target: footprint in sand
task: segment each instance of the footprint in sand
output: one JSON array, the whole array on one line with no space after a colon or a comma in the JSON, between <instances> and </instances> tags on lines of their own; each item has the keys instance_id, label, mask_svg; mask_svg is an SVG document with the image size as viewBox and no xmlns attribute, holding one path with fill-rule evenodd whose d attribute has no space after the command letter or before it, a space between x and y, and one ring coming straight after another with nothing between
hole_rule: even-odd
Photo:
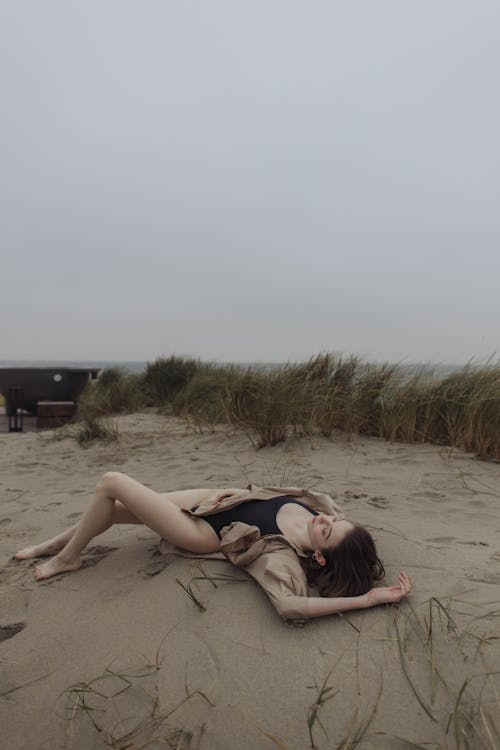
<instances>
[{"instance_id":1,"label":"footprint in sand","mask_svg":"<svg viewBox=\"0 0 500 750\"><path fill-rule=\"evenodd\" d=\"M0 526L5 526L11 523L11 518L2 518L4 519L0 519Z\"/></svg>"},{"instance_id":2,"label":"footprint in sand","mask_svg":"<svg viewBox=\"0 0 500 750\"><path fill-rule=\"evenodd\" d=\"M87 549L85 555L90 555L90 557L85 556L82 563L82 568L92 567L99 563L103 559L118 548L116 547L108 547L97 545Z\"/></svg>"},{"instance_id":3,"label":"footprint in sand","mask_svg":"<svg viewBox=\"0 0 500 750\"><path fill-rule=\"evenodd\" d=\"M15 581L26 578L29 568L19 563L23 562L16 559L12 559L6 562L0 570L0 584L11 584Z\"/></svg>"},{"instance_id":4,"label":"footprint in sand","mask_svg":"<svg viewBox=\"0 0 500 750\"><path fill-rule=\"evenodd\" d=\"M27 625L23 622L19 622L6 625L0 625L0 642L11 638L23 630Z\"/></svg>"},{"instance_id":5,"label":"footprint in sand","mask_svg":"<svg viewBox=\"0 0 500 750\"><path fill-rule=\"evenodd\" d=\"M161 573L171 562L170 556L164 555L157 548L153 553L150 561L145 568L140 571L142 573L142 577L146 579L150 577L153 577Z\"/></svg>"},{"instance_id":6,"label":"footprint in sand","mask_svg":"<svg viewBox=\"0 0 500 750\"><path fill-rule=\"evenodd\" d=\"M367 494L362 492L354 492L350 490L346 490L343 494L343 497L347 499L358 499L367 497Z\"/></svg>"},{"instance_id":7,"label":"footprint in sand","mask_svg":"<svg viewBox=\"0 0 500 750\"><path fill-rule=\"evenodd\" d=\"M385 498L386 497L380 496L376 496L367 499L366 502L370 505L379 509L387 509L390 505L390 501Z\"/></svg>"},{"instance_id":8,"label":"footprint in sand","mask_svg":"<svg viewBox=\"0 0 500 750\"><path fill-rule=\"evenodd\" d=\"M484 575L478 574L480 575L468 575L464 576L466 580L474 582L497 585L500 584L500 575L496 575L485 571Z\"/></svg>"},{"instance_id":9,"label":"footprint in sand","mask_svg":"<svg viewBox=\"0 0 500 750\"><path fill-rule=\"evenodd\" d=\"M428 538L424 541L426 541L434 543L450 543L456 540L456 538L455 537L447 536L438 536L436 537Z\"/></svg>"},{"instance_id":10,"label":"footprint in sand","mask_svg":"<svg viewBox=\"0 0 500 750\"><path fill-rule=\"evenodd\" d=\"M455 537L447 536L436 536L438 537L426 538L424 541L432 543L443 544L450 544L454 542L461 545L480 546L486 547L490 545L486 542L479 540L462 540ZM492 556L490 559L494 560L496 556ZM500 562L500 554L498 559Z\"/></svg>"},{"instance_id":11,"label":"footprint in sand","mask_svg":"<svg viewBox=\"0 0 500 750\"><path fill-rule=\"evenodd\" d=\"M445 494L432 491L417 491L410 494L412 498L420 499L420 498L424 499L428 499L436 501L447 501L448 499Z\"/></svg>"}]
</instances>

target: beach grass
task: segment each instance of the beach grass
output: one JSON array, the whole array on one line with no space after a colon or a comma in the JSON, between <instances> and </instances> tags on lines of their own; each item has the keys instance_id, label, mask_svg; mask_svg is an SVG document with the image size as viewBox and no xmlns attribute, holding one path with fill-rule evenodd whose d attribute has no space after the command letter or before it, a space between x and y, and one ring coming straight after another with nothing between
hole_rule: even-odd
<instances>
[{"instance_id":1,"label":"beach grass","mask_svg":"<svg viewBox=\"0 0 500 750\"><path fill-rule=\"evenodd\" d=\"M193 733L182 727L177 726L173 717L180 708L194 697L199 695L210 707L214 705L208 696L201 690L190 691L185 680L185 694L170 711L160 712L158 696L154 697L154 687L147 684L147 678L153 677L159 668L146 666L139 669L113 670L108 667L99 675L88 681L82 681L68 687L64 694L67 722L65 747L81 747L80 741L82 728L78 721L78 717L85 717L93 730L95 735L99 737L104 746L116 750L139 750L149 747L161 747L180 748L185 738L189 747ZM119 699L129 691L133 692L125 707L134 706L140 713L133 717L123 712ZM146 684L140 685L145 679Z\"/></svg>"},{"instance_id":2,"label":"beach grass","mask_svg":"<svg viewBox=\"0 0 500 750\"><path fill-rule=\"evenodd\" d=\"M89 381L78 402L78 417L82 419L89 418L94 418L121 413L129 413L142 409L147 403L147 399L143 376L127 372L124 368L113 368L103 369L98 381Z\"/></svg>"},{"instance_id":3,"label":"beach grass","mask_svg":"<svg viewBox=\"0 0 500 750\"><path fill-rule=\"evenodd\" d=\"M149 364L144 374L132 374L116 368L104 370L97 382L89 384L79 401L79 414L84 417L99 417L110 414L137 411L145 407L156 407L160 412L184 417L200 431L214 428L216 424L229 424L243 429L256 447L273 446L293 436L309 436L318 433L331 438L338 430L350 436L361 435L380 437L390 441L429 443L454 447L474 453L478 458L500 460L500 363L491 361L482 365L469 364L446 375L441 375L431 367L413 368L391 363L373 364L354 356L342 357L329 353L321 353L304 363L290 363L272 368L215 365L177 356L161 358Z\"/></svg>"},{"instance_id":4,"label":"beach grass","mask_svg":"<svg viewBox=\"0 0 500 750\"><path fill-rule=\"evenodd\" d=\"M182 389L186 387L201 367L201 362L194 359L173 355L167 358L162 356L148 364L142 379L143 389L150 401L154 405L172 401Z\"/></svg>"},{"instance_id":5,"label":"beach grass","mask_svg":"<svg viewBox=\"0 0 500 750\"><path fill-rule=\"evenodd\" d=\"M95 417L91 415L87 415L80 420L78 424L75 437L77 441L80 445L85 445L96 440L102 440L107 442L111 442L118 439L118 431L117 426L108 419L101 417Z\"/></svg>"},{"instance_id":6,"label":"beach grass","mask_svg":"<svg viewBox=\"0 0 500 750\"><path fill-rule=\"evenodd\" d=\"M500 750L498 670L490 671L496 660L493 652L488 663L474 646L475 638L481 642L483 650L499 648L488 644L497 610L489 608L497 602L475 602L464 599L433 597L414 606L410 601L371 612L369 628L355 634L338 649L333 665L305 687L313 691L312 701L306 699L303 704L303 740L290 744L276 734L281 728L271 710L259 719L256 729L274 746L282 749L308 746L313 750L354 750L358 747L440 748ZM152 659L141 654L141 663L114 668L104 667L97 676L74 683L62 694L67 722L67 747L80 747L82 738L99 737L104 746L124 750L137 750L164 742L166 746L178 747L179 739L202 734L210 711L218 706L212 697L213 683L193 690L188 686L186 665L183 692L169 701L168 710L161 700L156 676L172 668L162 649L168 642L169 631L161 640ZM184 725L178 710L196 696L201 699L188 727ZM219 724L221 712L213 714L211 731L224 733L228 729ZM363 681L349 680L354 664L364 675ZM415 712L419 715L418 723L405 719ZM377 638L375 634L384 632L384 620L388 638ZM359 638L363 641L358 665Z\"/></svg>"}]
</instances>

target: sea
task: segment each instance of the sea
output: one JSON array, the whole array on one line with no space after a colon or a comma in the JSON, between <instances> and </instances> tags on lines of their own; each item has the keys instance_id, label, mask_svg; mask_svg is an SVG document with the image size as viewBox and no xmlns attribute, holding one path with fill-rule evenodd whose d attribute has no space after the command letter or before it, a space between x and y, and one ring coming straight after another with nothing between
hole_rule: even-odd
<instances>
[{"instance_id":1,"label":"sea","mask_svg":"<svg viewBox=\"0 0 500 750\"><path fill-rule=\"evenodd\" d=\"M108 360L31 360L22 360L12 359L10 360L0 360L0 368L35 368L48 367L105 369L113 367L118 367L133 373L142 373L146 368L148 361ZM464 367L464 364L426 363L404 363L400 364L401 368L410 373L424 369L433 371L435 375L443 377ZM275 369L288 363L282 362L226 362L214 361L213 364L224 366L252 367L267 371Z\"/></svg>"},{"instance_id":2,"label":"sea","mask_svg":"<svg viewBox=\"0 0 500 750\"><path fill-rule=\"evenodd\" d=\"M42 368L49 367L72 368L81 368L104 369L114 367L120 367L134 373L142 373L145 369L148 362L142 361L122 361L90 360L81 361L73 360L20 360L13 359L9 360L0 360L0 368Z\"/></svg>"},{"instance_id":3,"label":"sea","mask_svg":"<svg viewBox=\"0 0 500 750\"><path fill-rule=\"evenodd\" d=\"M148 361L103 360L36 360L20 360L12 359L10 360L0 360L0 369L7 368L40 368L49 367L72 368L89 368L94 369L121 368L132 373L141 373L147 368ZM222 366L226 366L235 365L243 367L254 367L266 370L271 370L280 366L285 363L265 363L261 362L257 363L248 362L225 362L215 361L212 363ZM211 362L203 360L203 364Z\"/></svg>"}]
</instances>

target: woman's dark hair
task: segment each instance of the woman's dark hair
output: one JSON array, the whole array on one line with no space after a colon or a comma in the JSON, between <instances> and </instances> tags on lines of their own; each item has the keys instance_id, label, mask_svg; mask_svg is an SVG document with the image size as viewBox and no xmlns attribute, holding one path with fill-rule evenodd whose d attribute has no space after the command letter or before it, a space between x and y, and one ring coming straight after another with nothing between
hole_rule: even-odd
<instances>
[{"instance_id":1,"label":"woman's dark hair","mask_svg":"<svg viewBox=\"0 0 500 750\"><path fill-rule=\"evenodd\" d=\"M378 557L374 540L370 533L363 527L359 525L355 526L335 548L321 550L326 560L326 565L322 566L312 558L300 558L301 563L309 584L317 589L321 596L357 596L368 592L373 586L374 582L382 579L385 574L384 566Z\"/></svg>"}]
</instances>

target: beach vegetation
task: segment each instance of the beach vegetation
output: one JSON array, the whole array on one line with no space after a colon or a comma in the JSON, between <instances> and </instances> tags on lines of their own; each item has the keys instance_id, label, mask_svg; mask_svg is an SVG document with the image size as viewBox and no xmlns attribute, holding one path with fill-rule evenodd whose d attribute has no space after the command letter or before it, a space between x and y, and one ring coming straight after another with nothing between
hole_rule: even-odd
<instances>
[{"instance_id":1,"label":"beach vegetation","mask_svg":"<svg viewBox=\"0 0 500 750\"><path fill-rule=\"evenodd\" d=\"M289 435L300 436L311 435L315 428L315 416L318 398L318 374L313 360L310 364L288 364L277 367L270 371L249 368L232 386L230 393L230 401L228 414L230 422L244 429L257 447L272 446L284 441Z\"/></svg>"},{"instance_id":2,"label":"beach vegetation","mask_svg":"<svg viewBox=\"0 0 500 750\"><path fill-rule=\"evenodd\" d=\"M197 736L199 749L205 726L204 722L193 728L179 726L178 716L181 709L195 699L201 699L207 707L214 708L215 704L203 690L190 688L188 682L187 663L184 670L184 695L179 695L176 704L166 709L160 705L157 677L161 671L164 660L163 646L169 635L169 630L160 642L153 661L142 654L141 663L120 668L108 666L98 675L90 679L84 679L69 686L60 696L62 712L66 719L64 748L98 747L104 747L116 750L137 750L156 747L176 748L193 747L193 734Z\"/></svg>"},{"instance_id":3,"label":"beach vegetation","mask_svg":"<svg viewBox=\"0 0 500 750\"><path fill-rule=\"evenodd\" d=\"M201 367L177 394L172 402L172 414L190 419L201 430L204 425L212 428L218 423L229 422L230 416L231 394L242 376L239 368L230 366L226 368L209 364Z\"/></svg>"},{"instance_id":4,"label":"beach vegetation","mask_svg":"<svg viewBox=\"0 0 500 750\"><path fill-rule=\"evenodd\" d=\"M274 445L285 440L289 426L293 419L292 415L293 405L290 393L281 369L271 373L267 374L249 369L234 385L231 391L228 416L231 423L244 429L257 447L262 447L266 445Z\"/></svg>"},{"instance_id":5,"label":"beach vegetation","mask_svg":"<svg viewBox=\"0 0 500 750\"><path fill-rule=\"evenodd\" d=\"M500 366L474 367L470 363L460 370L449 375L435 386L435 405L431 427L431 433L436 443L455 445L473 452L482 457L493 457L500 461Z\"/></svg>"},{"instance_id":6,"label":"beach vegetation","mask_svg":"<svg viewBox=\"0 0 500 750\"><path fill-rule=\"evenodd\" d=\"M104 369L97 381L92 381L88 383L78 402L77 418L92 418L121 413L131 413L145 407L147 402L143 380L140 374L130 373L122 368L114 367Z\"/></svg>"},{"instance_id":7,"label":"beach vegetation","mask_svg":"<svg viewBox=\"0 0 500 750\"><path fill-rule=\"evenodd\" d=\"M310 745L313 750L317 750L318 746L313 735L313 728L317 722L327 737L327 733L319 719L319 709L326 703L334 698L338 694L339 690L335 690L333 686L327 686L332 672L340 659L339 658L323 680L320 687L315 680L314 686L308 686L317 690L317 695L315 699L308 708L307 717L307 723Z\"/></svg>"},{"instance_id":8,"label":"beach vegetation","mask_svg":"<svg viewBox=\"0 0 500 750\"><path fill-rule=\"evenodd\" d=\"M498 602L461 592L460 597L432 597L412 606L411 600L370 612L368 627L362 629L363 617L358 620L360 627L337 635L340 643L332 667L325 673L324 666L296 688L310 690L311 698L304 692L302 707L302 731L289 743L277 735L277 722L272 711L264 712L255 728L281 750L294 746L348 750L364 747L441 748L500 750L498 643ZM142 654L139 663L122 653L93 677L86 675L63 691L60 700L66 721L66 747L100 746L134 750L149 747L200 747L208 711L218 707L209 690L201 683L196 690L189 686L187 662L184 671L184 689L167 703L159 700L161 687L171 670L169 638L175 625L164 634L151 657ZM210 614L193 591L193 581L213 587L242 579L217 572L212 576L198 560L193 567L195 574L187 585L176 581L202 618ZM214 736L227 735L227 705L224 710L209 715ZM5 695L34 683L33 681L4 690ZM319 648L322 656L332 653L326 643ZM188 725L183 707L192 709ZM245 643L235 642L236 646L248 647Z\"/></svg>"},{"instance_id":9,"label":"beach vegetation","mask_svg":"<svg viewBox=\"0 0 500 750\"><path fill-rule=\"evenodd\" d=\"M365 362L356 356L340 356L325 352L302 363L289 363L272 367L217 365L179 356L161 357L148 364L144 374L133 374L114 368L104 371L96 383L90 383L79 401L79 415L97 417L155 406L160 412L185 417L201 431L205 425L212 429L218 424L231 425L243 429L256 447L273 446L292 437L312 436L317 433L329 438L339 433L380 437L389 441L426 442L464 449L483 459L500 460L500 363L491 361L480 365L472 363L443 374L431 367L414 367L390 363L377 364Z\"/></svg>"},{"instance_id":10,"label":"beach vegetation","mask_svg":"<svg viewBox=\"0 0 500 750\"><path fill-rule=\"evenodd\" d=\"M213 574L206 572L199 560L191 565L191 576L190 580L186 585L176 576L176 582L183 591L194 606L202 612L207 612L206 608L199 598L193 587L198 588L199 584L195 582L209 582L213 588L217 589L219 584L240 583L247 583L250 579L241 575L236 575L220 572Z\"/></svg>"},{"instance_id":11,"label":"beach vegetation","mask_svg":"<svg viewBox=\"0 0 500 750\"><path fill-rule=\"evenodd\" d=\"M77 424L76 437L77 442L81 445L86 445L95 440L102 440L107 442L111 442L118 439L118 431L117 426L108 419L101 417L96 417L91 415L87 415Z\"/></svg>"},{"instance_id":12,"label":"beach vegetation","mask_svg":"<svg viewBox=\"0 0 500 750\"><path fill-rule=\"evenodd\" d=\"M421 442L431 439L431 423L435 406L435 399L434 392L436 385L432 370L420 367L417 371L409 373L401 369L395 371L383 392L381 398L381 435L390 441L413 442Z\"/></svg>"},{"instance_id":13,"label":"beach vegetation","mask_svg":"<svg viewBox=\"0 0 500 750\"><path fill-rule=\"evenodd\" d=\"M159 357L153 363L148 363L142 379L144 387L151 405L161 405L174 399L179 393L186 386L201 367L201 363L197 360L180 356L173 355L169 357Z\"/></svg>"}]
</instances>

